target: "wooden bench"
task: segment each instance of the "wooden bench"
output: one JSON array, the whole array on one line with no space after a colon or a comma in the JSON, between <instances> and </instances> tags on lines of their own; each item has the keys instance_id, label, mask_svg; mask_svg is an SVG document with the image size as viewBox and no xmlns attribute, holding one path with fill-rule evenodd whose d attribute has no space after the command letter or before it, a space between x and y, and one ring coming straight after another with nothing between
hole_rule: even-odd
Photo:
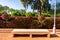
<instances>
[{"instance_id":1,"label":"wooden bench","mask_svg":"<svg viewBox=\"0 0 60 40\"><path fill-rule=\"evenodd\" d=\"M29 34L30 35L30 39L31 38L33 34L47 34L47 37L50 37L50 33L49 30L45 29L13 29L12 33L13 31L13 34Z\"/></svg>"}]
</instances>

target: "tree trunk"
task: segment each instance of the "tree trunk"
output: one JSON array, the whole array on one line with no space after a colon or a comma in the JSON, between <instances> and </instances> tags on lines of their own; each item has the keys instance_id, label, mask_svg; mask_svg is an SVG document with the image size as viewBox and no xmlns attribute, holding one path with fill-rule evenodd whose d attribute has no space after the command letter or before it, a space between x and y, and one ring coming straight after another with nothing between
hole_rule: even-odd
<instances>
[{"instance_id":1,"label":"tree trunk","mask_svg":"<svg viewBox=\"0 0 60 40\"><path fill-rule=\"evenodd\" d=\"M41 1L38 1L38 18L39 22L40 22L41 10Z\"/></svg>"},{"instance_id":2,"label":"tree trunk","mask_svg":"<svg viewBox=\"0 0 60 40\"><path fill-rule=\"evenodd\" d=\"M38 1L38 13L41 17L41 1Z\"/></svg>"}]
</instances>

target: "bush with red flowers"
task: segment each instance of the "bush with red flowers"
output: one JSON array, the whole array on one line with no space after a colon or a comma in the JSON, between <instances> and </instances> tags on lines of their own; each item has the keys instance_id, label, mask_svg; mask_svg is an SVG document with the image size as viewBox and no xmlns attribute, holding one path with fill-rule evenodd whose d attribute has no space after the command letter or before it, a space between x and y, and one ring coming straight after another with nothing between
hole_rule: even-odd
<instances>
[{"instance_id":1,"label":"bush with red flowers","mask_svg":"<svg viewBox=\"0 0 60 40\"><path fill-rule=\"evenodd\" d=\"M6 13L5 13L1 15L1 18L4 20L8 20L9 19L9 15Z\"/></svg>"}]
</instances>

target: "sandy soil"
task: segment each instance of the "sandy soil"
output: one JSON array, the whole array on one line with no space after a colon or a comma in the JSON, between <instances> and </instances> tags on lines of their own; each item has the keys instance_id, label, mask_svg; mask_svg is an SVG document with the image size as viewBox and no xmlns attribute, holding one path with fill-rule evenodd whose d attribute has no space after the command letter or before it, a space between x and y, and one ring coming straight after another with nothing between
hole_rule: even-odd
<instances>
[{"instance_id":1,"label":"sandy soil","mask_svg":"<svg viewBox=\"0 0 60 40\"><path fill-rule=\"evenodd\" d=\"M26 37L13 37L13 34L10 32L13 30L7 30L9 31L5 30L3 30L1 31L0 29L0 40L60 40L60 36L56 37L46 38L48 37L36 37L32 38ZM60 35L60 34L56 34L59 35ZM59 29L58 31L60 31Z\"/></svg>"}]
</instances>

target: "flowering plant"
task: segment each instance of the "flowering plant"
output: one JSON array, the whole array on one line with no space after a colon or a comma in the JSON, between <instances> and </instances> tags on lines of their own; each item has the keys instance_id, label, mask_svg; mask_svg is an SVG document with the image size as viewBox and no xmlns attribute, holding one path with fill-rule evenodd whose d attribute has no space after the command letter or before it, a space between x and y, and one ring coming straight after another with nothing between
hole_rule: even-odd
<instances>
[{"instance_id":1,"label":"flowering plant","mask_svg":"<svg viewBox=\"0 0 60 40\"><path fill-rule=\"evenodd\" d=\"M1 18L5 20L8 20L9 17L7 13L5 13L1 15Z\"/></svg>"}]
</instances>

